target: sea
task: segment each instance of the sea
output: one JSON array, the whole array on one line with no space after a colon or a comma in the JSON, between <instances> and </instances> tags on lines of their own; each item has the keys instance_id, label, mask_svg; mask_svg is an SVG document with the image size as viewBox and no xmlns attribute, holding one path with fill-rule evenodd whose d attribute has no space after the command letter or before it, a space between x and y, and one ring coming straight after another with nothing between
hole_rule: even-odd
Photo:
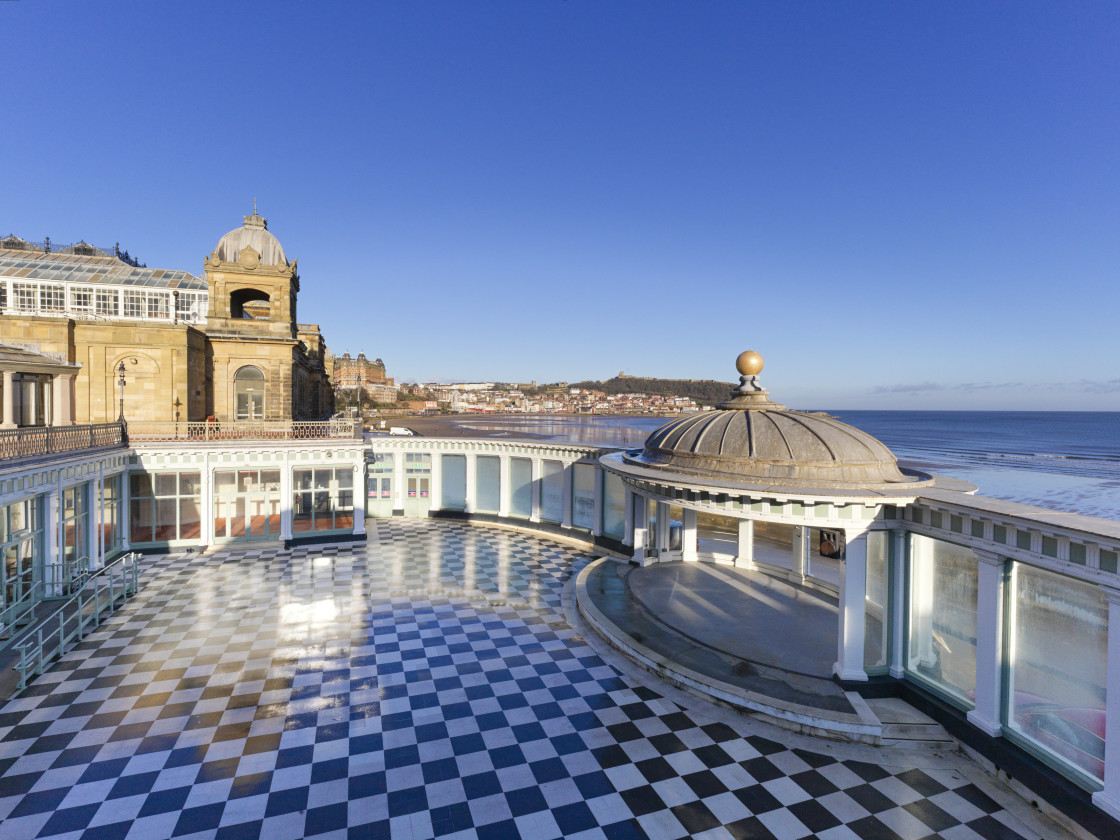
<instances>
[{"instance_id":1,"label":"sea","mask_svg":"<svg viewBox=\"0 0 1120 840\"><path fill-rule=\"evenodd\" d=\"M827 410L830 415L879 439L894 452L900 464L968 481L978 486L982 495L1030 504L1054 510L1120 520L1120 412L905 411ZM484 431L489 435L514 437L529 436L551 440L626 447L639 447L649 433L672 418L636 416L538 415L489 415L485 417L447 417L458 427Z\"/></svg>"}]
</instances>

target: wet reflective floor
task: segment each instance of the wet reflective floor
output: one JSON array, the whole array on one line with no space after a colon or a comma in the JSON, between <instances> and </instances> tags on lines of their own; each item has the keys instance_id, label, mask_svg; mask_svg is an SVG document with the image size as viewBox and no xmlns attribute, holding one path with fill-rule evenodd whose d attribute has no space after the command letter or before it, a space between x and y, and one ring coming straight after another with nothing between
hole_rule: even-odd
<instances>
[{"instance_id":1,"label":"wet reflective floor","mask_svg":"<svg viewBox=\"0 0 1120 840\"><path fill-rule=\"evenodd\" d=\"M371 522L367 546L239 551L151 558L140 595L23 692L0 707L0 838L22 838L417 838L760 838L1008 840L1065 836L960 757L894 755L809 741L729 716L632 673L598 643L588 644L569 623L562 601L565 584L592 558L560 543L499 529L401 519Z\"/></svg>"}]
</instances>

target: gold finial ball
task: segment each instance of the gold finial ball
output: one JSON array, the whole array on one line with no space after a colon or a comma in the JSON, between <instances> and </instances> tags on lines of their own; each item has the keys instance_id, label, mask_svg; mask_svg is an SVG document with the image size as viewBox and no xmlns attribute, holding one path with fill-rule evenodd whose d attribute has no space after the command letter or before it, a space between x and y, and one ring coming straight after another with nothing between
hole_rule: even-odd
<instances>
[{"instance_id":1,"label":"gold finial ball","mask_svg":"<svg viewBox=\"0 0 1120 840\"><path fill-rule=\"evenodd\" d=\"M749 350L741 353L736 360L736 367L739 373L744 376L751 376L758 375L763 368L763 358L758 352Z\"/></svg>"}]
</instances>

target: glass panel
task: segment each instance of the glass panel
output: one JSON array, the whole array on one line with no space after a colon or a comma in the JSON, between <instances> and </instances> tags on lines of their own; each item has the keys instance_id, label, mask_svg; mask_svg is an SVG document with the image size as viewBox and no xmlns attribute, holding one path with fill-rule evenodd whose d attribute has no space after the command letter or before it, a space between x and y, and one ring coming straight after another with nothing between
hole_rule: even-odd
<instances>
[{"instance_id":1,"label":"glass panel","mask_svg":"<svg viewBox=\"0 0 1120 840\"><path fill-rule=\"evenodd\" d=\"M680 506L670 504L668 508L669 522L669 540L668 549L672 551L680 551L682 548L683 526L684 511Z\"/></svg>"},{"instance_id":2,"label":"glass panel","mask_svg":"<svg viewBox=\"0 0 1120 840\"><path fill-rule=\"evenodd\" d=\"M259 494L253 494L248 497L246 504L248 519L249 535L253 537L260 537L267 534L268 509L267 497Z\"/></svg>"},{"instance_id":3,"label":"glass panel","mask_svg":"<svg viewBox=\"0 0 1120 840\"><path fill-rule=\"evenodd\" d=\"M308 490L312 489L313 471L309 470L295 470L293 473L293 490Z\"/></svg>"},{"instance_id":4,"label":"glass panel","mask_svg":"<svg viewBox=\"0 0 1120 840\"><path fill-rule=\"evenodd\" d=\"M540 463L542 467L541 480L541 519L547 521L557 523L562 522L564 506L563 497L563 474L564 468L561 461L545 460Z\"/></svg>"},{"instance_id":5,"label":"glass panel","mask_svg":"<svg viewBox=\"0 0 1120 840\"><path fill-rule=\"evenodd\" d=\"M129 523L130 541L136 543L147 543L153 541L153 503L152 499L134 498L130 500L129 517Z\"/></svg>"},{"instance_id":6,"label":"glass panel","mask_svg":"<svg viewBox=\"0 0 1120 840\"><path fill-rule=\"evenodd\" d=\"M220 471L215 473L215 490L219 493L230 493L234 491L236 483L236 474L233 472L222 472Z\"/></svg>"},{"instance_id":7,"label":"glass panel","mask_svg":"<svg viewBox=\"0 0 1120 840\"><path fill-rule=\"evenodd\" d=\"M793 526L780 523L756 521L754 527L754 541L753 548L755 561L792 570Z\"/></svg>"},{"instance_id":8,"label":"glass panel","mask_svg":"<svg viewBox=\"0 0 1120 840\"><path fill-rule=\"evenodd\" d=\"M313 489L320 490L324 490L329 489L333 475L333 470L329 469L316 469L314 472L314 484Z\"/></svg>"},{"instance_id":9,"label":"glass panel","mask_svg":"<svg viewBox=\"0 0 1120 840\"><path fill-rule=\"evenodd\" d=\"M174 496L177 492L177 474L173 473L162 473L154 476L154 480L155 492L157 496Z\"/></svg>"},{"instance_id":10,"label":"glass panel","mask_svg":"<svg viewBox=\"0 0 1120 840\"><path fill-rule=\"evenodd\" d=\"M697 515L697 527L698 551L703 552L735 556L738 552L738 519L722 515L709 513L701 511Z\"/></svg>"},{"instance_id":11,"label":"glass panel","mask_svg":"<svg viewBox=\"0 0 1120 840\"><path fill-rule=\"evenodd\" d=\"M314 517L314 530L328 530L333 529L333 510L331 496L328 491L317 491L313 493Z\"/></svg>"},{"instance_id":12,"label":"glass panel","mask_svg":"<svg viewBox=\"0 0 1120 840\"><path fill-rule=\"evenodd\" d=\"M625 536L625 487L620 476L604 471L603 476L603 522L602 533L620 540Z\"/></svg>"},{"instance_id":13,"label":"glass panel","mask_svg":"<svg viewBox=\"0 0 1120 840\"><path fill-rule=\"evenodd\" d=\"M911 534L910 627L907 668L970 705L975 683L975 648L977 609L977 556L969 550L946 542Z\"/></svg>"},{"instance_id":14,"label":"glass panel","mask_svg":"<svg viewBox=\"0 0 1120 840\"><path fill-rule=\"evenodd\" d=\"M887 666L888 638L888 561L889 533L881 531L868 532L866 540L867 552L865 606L865 643L864 664L867 669Z\"/></svg>"},{"instance_id":15,"label":"glass panel","mask_svg":"<svg viewBox=\"0 0 1120 840\"><path fill-rule=\"evenodd\" d=\"M499 509L500 471L500 458L496 456L476 456L476 497L475 502L476 510L482 512L497 513Z\"/></svg>"},{"instance_id":16,"label":"glass panel","mask_svg":"<svg viewBox=\"0 0 1120 840\"><path fill-rule=\"evenodd\" d=\"M647 499L647 549L658 549L658 529L657 525L658 515L658 503L653 499Z\"/></svg>"},{"instance_id":17,"label":"glass panel","mask_svg":"<svg viewBox=\"0 0 1120 840\"><path fill-rule=\"evenodd\" d=\"M528 518L532 515L532 459L520 458L510 458L510 515Z\"/></svg>"},{"instance_id":18,"label":"glass panel","mask_svg":"<svg viewBox=\"0 0 1120 840\"><path fill-rule=\"evenodd\" d=\"M162 542L177 539L178 535L177 524L177 499L156 499L155 541Z\"/></svg>"},{"instance_id":19,"label":"glass panel","mask_svg":"<svg viewBox=\"0 0 1120 840\"><path fill-rule=\"evenodd\" d=\"M1010 632L1009 727L1055 758L1103 781L1108 619L1108 601L1098 587L1018 563L1013 569L1013 605Z\"/></svg>"},{"instance_id":20,"label":"glass panel","mask_svg":"<svg viewBox=\"0 0 1120 840\"><path fill-rule=\"evenodd\" d=\"M180 510L180 526L179 539L198 539L201 535L201 508L197 499L189 498L179 500Z\"/></svg>"},{"instance_id":21,"label":"glass panel","mask_svg":"<svg viewBox=\"0 0 1120 840\"><path fill-rule=\"evenodd\" d=\"M153 495L151 475L146 473L133 473L129 474L130 494L132 498L143 497L149 497Z\"/></svg>"},{"instance_id":22,"label":"glass panel","mask_svg":"<svg viewBox=\"0 0 1120 840\"><path fill-rule=\"evenodd\" d=\"M180 484L179 491L180 495L187 496L197 496L201 494L201 482L199 473L194 472L192 473L181 473L179 480Z\"/></svg>"},{"instance_id":23,"label":"glass panel","mask_svg":"<svg viewBox=\"0 0 1120 840\"><path fill-rule=\"evenodd\" d=\"M308 492L294 493L293 526L293 532L306 532L312 530L312 493Z\"/></svg>"},{"instance_id":24,"label":"glass panel","mask_svg":"<svg viewBox=\"0 0 1120 840\"><path fill-rule=\"evenodd\" d=\"M352 469L339 468L335 470L335 478L338 489L352 489L354 484L353 479L354 474Z\"/></svg>"},{"instance_id":25,"label":"glass panel","mask_svg":"<svg viewBox=\"0 0 1120 840\"><path fill-rule=\"evenodd\" d=\"M597 469L594 465L582 464L573 464L572 469L572 522L573 526L590 530L594 528L595 522L595 508L594 491L597 474Z\"/></svg>"},{"instance_id":26,"label":"glass panel","mask_svg":"<svg viewBox=\"0 0 1120 840\"><path fill-rule=\"evenodd\" d=\"M465 509L466 491L466 474L465 455L448 455L444 454L441 460L442 479L441 496L441 506L446 509L461 510ZM383 495L386 488L383 483Z\"/></svg>"},{"instance_id":27,"label":"glass panel","mask_svg":"<svg viewBox=\"0 0 1120 840\"><path fill-rule=\"evenodd\" d=\"M267 492L274 493L279 491L280 487L280 474L279 470L262 470L260 474L260 479L261 489Z\"/></svg>"}]
</instances>

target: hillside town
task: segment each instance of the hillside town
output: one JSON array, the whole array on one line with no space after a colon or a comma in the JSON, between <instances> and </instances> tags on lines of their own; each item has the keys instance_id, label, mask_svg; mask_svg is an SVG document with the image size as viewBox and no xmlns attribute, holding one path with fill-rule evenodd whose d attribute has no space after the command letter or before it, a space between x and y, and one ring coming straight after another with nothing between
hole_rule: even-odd
<instances>
[{"instance_id":1,"label":"hillside town","mask_svg":"<svg viewBox=\"0 0 1120 840\"><path fill-rule=\"evenodd\" d=\"M364 414L413 415L487 413L551 414L649 414L658 416L699 411L708 407L687 396L636 393L608 394L600 390L577 387L564 383L541 385L497 382L396 384L394 378L387 375L385 363L379 358L371 362L363 352L354 357L347 353L333 358L333 380L337 410L347 413L360 411Z\"/></svg>"}]
</instances>

